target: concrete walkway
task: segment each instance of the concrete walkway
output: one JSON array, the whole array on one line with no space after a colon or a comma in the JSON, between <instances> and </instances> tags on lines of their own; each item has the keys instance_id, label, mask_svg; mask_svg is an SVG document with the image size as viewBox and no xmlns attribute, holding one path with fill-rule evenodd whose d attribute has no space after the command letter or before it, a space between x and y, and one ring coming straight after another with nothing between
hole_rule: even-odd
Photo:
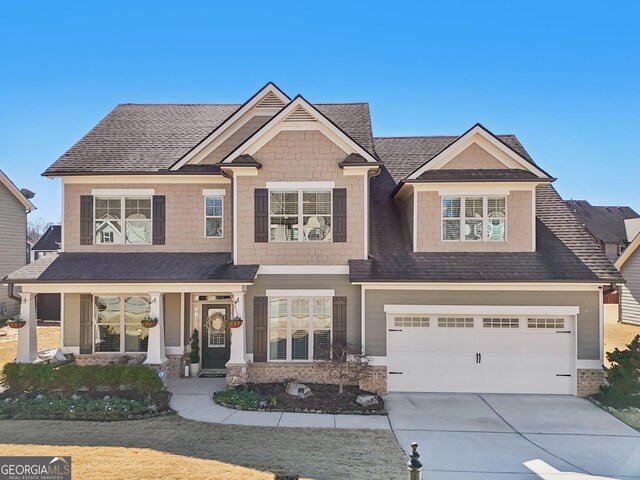
<instances>
[{"instance_id":1,"label":"concrete walkway","mask_svg":"<svg viewBox=\"0 0 640 480\"><path fill-rule=\"evenodd\" d=\"M213 393L222 390L226 387L225 378L170 378L167 382L167 388L172 394L170 405L181 417L202 422L236 425L272 427L338 428L343 429L377 429L390 430L388 416L372 415L344 415L277 412L243 411L231 409L215 404L212 399Z\"/></svg>"},{"instance_id":2,"label":"concrete walkway","mask_svg":"<svg viewBox=\"0 0 640 480\"><path fill-rule=\"evenodd\" d=\"M640 433L584 399L560 395L529 395L392 393L385 397L390 422L401 447L407 450L411 442L419 442L424 477L430 480L509 480L524 479L529 480L571 478L581 479L612 478L622 480L640 479ZM525 464L532 461L549 465L564 473L546 476L534 474Z\"/></svg>"}]
</instances>

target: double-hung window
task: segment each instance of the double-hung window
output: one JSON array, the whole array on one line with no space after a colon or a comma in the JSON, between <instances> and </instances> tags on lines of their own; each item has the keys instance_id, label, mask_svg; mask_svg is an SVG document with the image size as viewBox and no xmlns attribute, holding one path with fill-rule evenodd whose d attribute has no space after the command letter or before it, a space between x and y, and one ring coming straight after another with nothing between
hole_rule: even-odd
<instances>
[{"instance_id":1,"label":"double-hung window","mask_svg":"<svg viewBox=\"0 0 640 480\"><path fill-rule=\"evenodd\" d=\"M471 242L488 241L506 241L506 196L487 197L468 196L470 197L442 197L442 241L467 241Z\"/></svg>"},{"instance_id":2,"label":"double-hung window","mask_svg":"<svg viewBox=\"0 0 640 480\"><path fill-rule=\"evenodd\" d=\"M216 195L214 196L205 196L205 236L208 238L223 237L223 196Z\"/></svg>"},{"instance_id":3,"label":"double-hung window","mask_svg":"<svg viewBox=\"0 0 640 480\"><path fill-rule=\"evenodd\" d=\"M99 353L131 353L146 352L148 344L148 329L141 326L141 321L149 315L150 298L142 296L95 296L94 301L94 352Z\"/></svg>"},{"instance_id":4,"label":"double-hung window","mask_svg":"<svg viewBox=\"0 0 640 480\"><path fill-rule=\"evenodd\" d=\"M94 204L94 222L95 244L151 244L152 232L151 197L96 197Z\"/></svg>"},{"instance_id":5,"label":"double-hung window","mask_svg":"<svg viewBox=\"0 0 640 480\"><path fill-rule=\"evenodd\" d=\"M332 233L332 190L303 190L271 190L269 194L270 242L310 242L331 241Z\"/></svg>"},{"instance_id":6,"label":"double-hung window","mask_svg":"<svg viewBox=\"0 0 640 480\"><path fill-rule=\"evenodd\" d=\"M269 299L269 361L311 361L327 355L331 341L332 323L332 297L282 297Z\"/></svg>"}]
</instances>

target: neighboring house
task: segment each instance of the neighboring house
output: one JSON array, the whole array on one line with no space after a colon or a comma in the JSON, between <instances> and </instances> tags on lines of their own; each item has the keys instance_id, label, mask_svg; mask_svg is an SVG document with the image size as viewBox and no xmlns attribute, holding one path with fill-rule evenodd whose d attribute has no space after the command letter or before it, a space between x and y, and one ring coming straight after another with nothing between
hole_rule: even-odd
<instances>
[{"instance_id":1,"label":"neighboring house","mask_svg":"<svg viewBox=\"0 0 640 480\"><path fill-rule=\"evenodd\" d=\"M594 206L585 200L570 200L566 202L572 211L578 218L592 237L601 247L611 262L615 263L625 250L633 237L629 237L625 225L625 221L631 219L636 219L640 217L633 209L627 206Z\"/></svg>"},{"instance_id":2,"label":"neighboring house","mask_svg":"<svg viewBox=\"0 0 640 480\"><path fill-rule=\"evenodd\" d=\"M56 253L60 250L62 240L61 235L61 225L51 225L31 247L31 261L37 260L49 254Z\"/></svg>"},{"instance_id":3,"label":"neighboring house","mask_svg":"<svg viewBox=\"0 0 640 480\"><path fill-rule=\"evenodd\" d=\"M620 308L619 313L621 322L640 325L640 248L640 233L636 230L636 235L625 251L616 262L615 265L625 279L627 283L620 286Z\"/></svg>"},{"instance_id":4,"label":"neighboring house","mask_svg":"<svg viewBox=\"0 0 640 480\"><path fill-rule=\"evenodd\" d=\"M624 280L551 187L554 179L534 162L514 135L494 135L478 123L460 136L374 138L367 103L311 104L302 97L290 98L270 83L242 105L119 105L46 171L44 176L61 179L64 202L61 250L12 273L4 282L21 286L26 301L38 293L63 293L62 345L82 363L109 363L122 355L139 356L176 374L194 328L201 332L201 363L205 369L226 371L228 383L279 381L290 377L309 382L327 379L314 361L329 343L351 343L373 357L376 374L361 386L376 391L422 391L586 394L595 391L603 378L603 289ZM33 361L33 321L19 335L19 361ZM139 323L147 315L158 318L159 326L146 330ZM224 320L236 315L244 319L242 327L231 329ZM35 316L31 302L25 301L22 315L30 320Z\"/></svg>"},{"instance_id":5,"label":"neighboring house","mask_svg":"<svg viewBox=\"0 0 640 480\"><path fill-rule=\"evenodd\" d=\"M2 227L0 231L0 276L3 277L27 264L28 247L27 238L27 214L35 208L30 199L35 195L27 189L20 190L0 169L0 223ZM17 301L9 296L6 290L0 292L0 320L15 316L19 311L19 305Z\"/></svg>"},{"instance_id":6,"label":"neighboring house","mask_svg":"<svg viewBox=\"0 0 640 480\"><path fill-rule=\"evenodd\" d=\"M59 251L61 246L61 225L51 225L31 248L31 261L34 261ZM36 313L38 320L48 320L59 321L61 317L61 297L60 293L41 293L36 296Z\"/></svg>"}]
</instances>

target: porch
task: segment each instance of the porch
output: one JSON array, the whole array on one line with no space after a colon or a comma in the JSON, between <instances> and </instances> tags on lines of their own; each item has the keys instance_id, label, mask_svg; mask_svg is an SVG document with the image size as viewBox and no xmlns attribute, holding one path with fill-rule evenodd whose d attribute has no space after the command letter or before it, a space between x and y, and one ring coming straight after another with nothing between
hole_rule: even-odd
<instances>
[{"instance_id":1,"label":"porch","mask_svg":"<svg viewBox=\"0 0 640 480\"><path fill-rule=\"evenodd\" d=\"M31 363L36 362L38 350L36 327L35 296L40 293L61 293L60 319L60 348L64 354L73 354L79 364L105 364L132 361L160 367L170 376L179 376L182 357L191 350L190 341L194 329L198 329L201 364L205 368L232 371L236 383L244 381L240 376L247 371L246 322L236 328L229 328L230 317L244 318L246 285L222 284L197 285L137 284L59 285L23 284L20 303L20 315L26 324L18 330L16 362ZM212 314L217 318L218 322L211 322Z\"/></svg>"}]
</instances>

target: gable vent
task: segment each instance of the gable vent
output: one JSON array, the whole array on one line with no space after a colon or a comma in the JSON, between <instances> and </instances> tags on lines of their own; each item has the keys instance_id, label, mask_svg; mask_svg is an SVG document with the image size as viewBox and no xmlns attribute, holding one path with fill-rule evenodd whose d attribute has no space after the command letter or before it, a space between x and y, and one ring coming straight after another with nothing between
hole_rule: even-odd
<instances>
[{"instance_id":1,"label":"gable vent","mask_svg":"<svg viewBox=\"0 0 640 480\"><path fill-rule=\"evenodd\" d=\"M284 121L287 122L314 122L317 120L313 116L302 107L298 106L290 113Z\"/></svg>"},{"instance_id":2,"label":"gable vent","mask_svg":"<svg viewBox=\"0 0 640 480\"><path fill-rule=\"evenodd\" d=\"M284 106L284 102L279 98L272 92L269 92L255 107L259 109L277 108L281 108Z\"/></svg>"}]
</instances>

